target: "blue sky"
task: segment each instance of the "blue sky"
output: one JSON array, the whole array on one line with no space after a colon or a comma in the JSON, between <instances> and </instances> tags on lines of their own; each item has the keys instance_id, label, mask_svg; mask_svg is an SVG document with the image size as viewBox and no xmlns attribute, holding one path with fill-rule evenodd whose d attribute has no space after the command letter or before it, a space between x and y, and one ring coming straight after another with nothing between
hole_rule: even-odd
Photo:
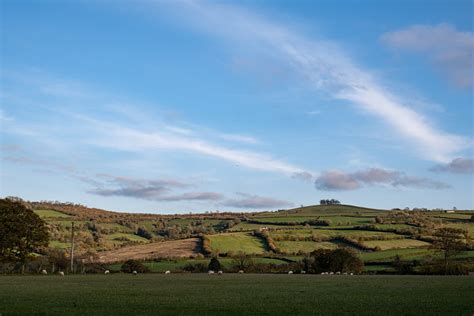
<instances>
[{"instance_id":1,"label":"blue sky","mask_svg":"<svg viewBox=\"0 0 474 316\"><path fill-rule=\"evenodd\" d=\"M471 1L436 1L427 6L425 1L238 1L2 1L1 41L1 195L16 195L26 199L70 201L112 210L140 212L174 212L271 210L318 203L321 198L337 198L343 203L379 207L474 208L473 111L473 62L474 40Z\"/></svg>"}]
</instances>

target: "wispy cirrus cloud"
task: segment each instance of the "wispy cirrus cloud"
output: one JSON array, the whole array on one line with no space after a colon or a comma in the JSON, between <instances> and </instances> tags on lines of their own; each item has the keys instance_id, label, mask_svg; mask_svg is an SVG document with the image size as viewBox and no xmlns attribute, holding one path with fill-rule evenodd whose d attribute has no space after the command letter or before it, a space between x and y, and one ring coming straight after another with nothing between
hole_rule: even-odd
<instances>
[{"instance_id":1,"label":"wispy cirrus cloud","mask_svg":"<svg viewBox=\"0 0 474 316\"><path fill-rule=\"evenodd\" d=\"M312 88L329 94L334 98L348 101L386 123L398 135L412 145L412 149L425 159L440 162L447 162L457 152L470 146L470 142L463 137L445 132L438 128L424 115L414 110L410 105L409 99L395 94L377 80L370 71L358 65L353 59L346 55L336 42L318 39L312 39L305 37L283 25L272 22L254 13L236 6L194 1L172 3L180 8L179 15L185 15L187 21L192 21L206 32L220 36L230 43L240 47L244 43L248 44L247 48L278 59L288 65L298 73L302 75Z\"/></svg>"},{"instance_id":2,"label":"wispy cirrus cloud","mask_svg":"<svg viewBox=\"0 0 474 316\"><path fill-rule=\"evenodd\" d=\"M78 81L64 80L42 72L35 71L31 75L15 73L13 81L20 82L22 88L48 98L54 98L50 101L51 107L43 109L45 114L49 111L56 120L54 124L47 124L48 116L37 126L28 122L9 120L8 133L28 134L36 137L43 142L50 141L57 149L59 141L65 143L58 134L58 130L46 128L44 126L54 126L59 129L61 122L68 122L63 130L71 132L75 144L83 144L123 151L146 152L164 150L172 152L182 152L215 158L241 167L250 169L283 174L290 176L297 174L312 174L308 170L274 157L270 154L239 146L247 144L254 145L262 142L254 136L220 131L185 122L173 124L155 117L137 112L132 105L124 105L119 96L92 88ZM73 111L53 104L75 104ZM44 83L41 79L42 74L46 78ZM56 87L57 89L48 89L44 87ZM2 112L2 116L7 116Z\"/></svg>"},{"instance_id":3,"label":"wispy cirrus cloud","mask_svg":"<svg viewBox=\"0 0 474 316\"><path fill-rule=\"evenodd\" d=\"M453 83L462 88L472 88L474 84L474 32L460 31L450 24L444 23L436 25L415 25L402 29L382 34L381 41L395 50L416 53L428 57L431 63L449 78Z\"/></svg>"},{"instance_id":4,"label":"wispy cirrus cloud","mask_svg":"<svg viewBox=\"0 0 474 316\"><path fill-rule=\"evenodd\" d=\"M437 189L437 190L451 188L448 184L430 179L426 178L411 176L399 171L395 171L379 168L371 168L350 173L337 170L333 170L324 172L315 180L315 187L319 190L327 191L350 190L354 190L359 189L365 186L383 185L387 186L405 188L430 189Z\"/></svg>"},{"instance_id":5,"label":"wispy cirrus cloud","mask_svg":"<svg viewBox=\"0 0 474 316\"><path fill-rule=\"evenodd\" d=\"M474 173L474 159L470 158L456 158L451 161L445 164L439 164L430 169L431 171L440 172L445 172L461 174L470 174Z\"/></svg>"}]
</instances>

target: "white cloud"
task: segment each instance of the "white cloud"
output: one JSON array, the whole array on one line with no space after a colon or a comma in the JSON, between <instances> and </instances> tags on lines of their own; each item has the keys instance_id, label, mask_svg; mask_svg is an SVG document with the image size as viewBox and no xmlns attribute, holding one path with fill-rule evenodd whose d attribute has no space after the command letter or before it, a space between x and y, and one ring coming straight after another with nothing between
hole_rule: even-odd
<instances>
[{"instance_id":1,"label":"white cloud","mask_svg":"<svg viewBox=\"0 0 474 316\"><path fill-rule=\"evenodd\" d=\"M382 41L396 50L412 52L422 54L428 57L432 63L448 77L453 82L460 87L467 88L472 88L474 83L474 33L458 31L454 26L446 23L442 23L436 26L426 25L416 25L403 29L386 33L381 37Z\"/></svg>"},{"instance_id":2,"label":"white cloud","mask_svg":"<svg viewBox=\"0 0 474 316\"><path fill-rule=\"evenodd\" d=\"M385 122L401 137L411 144L413 150L426 159L439 162L445 162L451 159L455 153L469 146L468 141L462 137L445 132L437 128L423 115L412 109L409 101L396 96L378 82L369 71L359 66L350 58L344 54L342 49L335 43L330 41L306 38L284 26L270 22L253 13L237 7L228 5L211 4L191 1L193 2L177 2L181 9L180 15L187 11L186 18L210 33L221 36L239 48L244 42L248 48L274 57L276 55L299 73L303 75L313 88L330 94L335 98L349 101L360 108Z\"/></svg>"}]
</instances>

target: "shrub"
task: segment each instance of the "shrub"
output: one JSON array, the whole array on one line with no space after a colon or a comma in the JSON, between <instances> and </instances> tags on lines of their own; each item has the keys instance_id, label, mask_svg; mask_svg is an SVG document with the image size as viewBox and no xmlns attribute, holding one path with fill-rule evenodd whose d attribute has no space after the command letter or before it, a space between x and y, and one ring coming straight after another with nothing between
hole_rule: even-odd
<instances>
[{"instance_id":1,"label":"shrub","mask_svg":"<svg viewBox=\"0 0 474 316\"><path fill-rule=\"evenodd\" d=\"M208 270L205 264L199 263L194 263L196 264L191 263L187 263L183 268L183 270L188 272L197 273L207 272Z\"/></svg>"},{"instance_id":2,"label":"shrub","mask_svg":"<svg viewBox=\"0 0 474 316\"><path fill-rule=\"evenodd\" d=\"M208 266L208 270L217 271L219 271L221 269L221 265L217 258L215 257L212 257Z\"/></svg>"},{"instance_id":3,"label":"shrub","mask_svg":"<svg viewBox=\"0 0 474 316\"><path fill-rule=\"evenodd\" d=\"M133 273L131 272L136 271L139 273L145 273L150 272L149 268L144 265L140 262L136 260L130 259L131 260L127 260L124 264L123 263L120 270L123 272L128 273Z\"/></svg>"},{"instance_id":4,"label":"shrub","mask_svg":"<svg viewBox=\"0 0 474 316\"><path fill-rule=\"evenodd\" d=\"M344 248L339 248L334 250L324 249L319 249L311 253L310 256L305 258L303 262L304 266L304 269L311 273L330 272L351 272L360 273L363 268L363 262L358 258L356 254L349 250Z\"/></svg>"}]
</instances>

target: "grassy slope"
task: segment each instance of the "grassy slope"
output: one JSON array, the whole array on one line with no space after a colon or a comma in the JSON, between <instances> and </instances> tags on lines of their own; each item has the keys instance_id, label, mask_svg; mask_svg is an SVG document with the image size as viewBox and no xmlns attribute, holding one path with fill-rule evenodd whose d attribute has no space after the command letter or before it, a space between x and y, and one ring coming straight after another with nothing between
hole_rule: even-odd
<instances>
[{"instance_id":1,"label":"grassy slope","mask_svg":"<svg viewBox=\"0 0 474 316\"><path fill-rule=\"evenodd\" d=\"M78 275L61 278L57 276L5 276L0 278L0 313L6 315L29 315L33 314L52 315L196 315L240 315L244 314L265 315L310 315L316 313L320 315L360 314L383 315L472 315L474 311L473 301L474 281L469 277L395 276L352 276L276 275L238 275L210 276L202 274L142 275L136 276L119 274L117 275Z\"/></svg>"},{"instance_id":2,"label":"grassy slope","mask_svg":"<svg viewBox=\"0 0 474 316\"><path fill-rule=\"evenodd\" d=\"M61 212L53 210L35 210L34 212L42 218L71 218L71 216Z\"/></svg>"},{"instance_id":3,"label":"grassy slope","mask_svg":"<svg viewBox=\"0 0 474 316\"><path fill-rule=\"evenodd\" d=\"M216 251L218 250L221 253L225 253L230 251L237 252L242 251L249 254L262 254L265 250L265 245L261 239L254 237L247 233L230 233L228 234L210 235L208 236L211 242L211 248Z\"/></svg>"}]
</instances>

